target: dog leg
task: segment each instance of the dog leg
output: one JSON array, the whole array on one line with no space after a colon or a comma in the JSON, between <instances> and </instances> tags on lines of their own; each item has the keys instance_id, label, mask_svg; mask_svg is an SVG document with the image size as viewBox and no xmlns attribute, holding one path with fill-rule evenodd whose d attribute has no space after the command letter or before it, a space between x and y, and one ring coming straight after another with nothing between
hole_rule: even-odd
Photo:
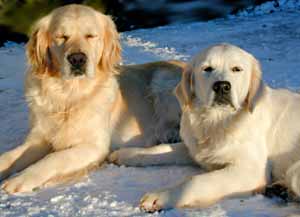
<instances>
[{"instance_id":1,"label":"dog leg","mask_svg":"<svg viewBox=\"0 0 300 217\"><path fill-rule=\"evenodd\" d=\"M113 152L108 158L109 162L114 163L119 165L138 166L143 166L166 165L179 165L194 164L188 153L187 149L183 143L176 143L174 144L163 144L147 148L123 148Z\"/></svg>"},{"instance_id":2,"label":"dog leg","mask_svg":"<svg viewBox=\"0 0 300 217\"><path fill-rule=\"evenodd\" d=\"M259 174L256 167L251 171L246 172L248 168L236 168L231 166L223 169L191 177L190 179L176 187L166 190L148 193L143 196L140 202L140 208L148 212L154 212L162 209L166 209L176 207L180 208L195 207L206 207L227 196L235 196L249 193L262 185L264 181L263 171Z\"/></svg>"},{"instance_id":3,"label":"dog leg","mask_svg":"<svg viewBox=\"0 0 300 217\"><path fill-rule=\"evenodd\" d=\"M41 160L22 171L19 175L8 180L3 183L2 187L7 193L29 192L35 189L44 185L49 181L54 179L57 177L61 177L66 176L79 171L88 167L96 163L104 161L104 160L108 153L108 147L106 151L95 145L80 145L67 149L49 154Z\"/></svg>"},{"instance_id":4,"label":"dog leg","mask_svg":"<svg viewBox=\"0 0 300 217\"><path fill-rule=\"evenodd\" d=\"M46 154L50 153L51 149L41 134L33 130L32 130L23 144L10 151L3 153L0 157L0 180L5 178L14 173L20 171L28 166L44 157Z\"/></svg>"}]
</instances>

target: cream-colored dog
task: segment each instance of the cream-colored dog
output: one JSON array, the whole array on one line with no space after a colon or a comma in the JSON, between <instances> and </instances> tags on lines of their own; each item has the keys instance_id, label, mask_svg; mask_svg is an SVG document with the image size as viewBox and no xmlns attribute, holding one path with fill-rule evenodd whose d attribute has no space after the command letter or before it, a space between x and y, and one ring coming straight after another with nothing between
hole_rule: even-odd
<instances>
[{"instance_id":1,"label":"cream-colored dog","mask_svg":"<svg viewBox=\"0 0 300 217\"><path fill-rule=\"evenodd\" d=\"M25 95L30 109L30 131L23 145L0 156L0 179L4 179L16 172L22 171L16 176L4 181L2 188L9 193L26 192L77 174L103 162L109 153L111 144L123 146L147 146L159 143L176 137L180 120L180 108L174 95L172 97L172 90L179 81L184 63L175 61L151 63L140 65L118 67L121 57L121 51L119 37L114 24L110 17L104 15L88 7L79 5L69 5L55 10L47 16L38 21L34 28L27 46L27 54L29 61L29 67L26 77Z\"/></svg>"},{"instance_id":2,"label":"cream-colored dog","mask_svg":"<svg viewBox=\"0 0 300 217\"><path fill-rule=\"evenodd\" d=\"M184 143L178 143L174 146L167 144L150 148L122 149L113 153L110 157L111 160L120 164L139 165L145 165L184 162L188 160L185 154L189 153L194 162L207 169L207 173L193 176L178 186L164 190L148 193L143 197L140 203L141 208L147 211L154 211L174 207L205 207L223 198L251 193L263 187L268 183L281 182L290 188L296 195L300 197L300 95L284 89L275 90L267 86L261 79L261 69L258 61L250 54L235 46L227 44L220 44L209 48L195 57L187 67L180 83L175 91L183 111L180 133ZM183 152L185 146L187 151Z\"/></svg>"}]
</instances>

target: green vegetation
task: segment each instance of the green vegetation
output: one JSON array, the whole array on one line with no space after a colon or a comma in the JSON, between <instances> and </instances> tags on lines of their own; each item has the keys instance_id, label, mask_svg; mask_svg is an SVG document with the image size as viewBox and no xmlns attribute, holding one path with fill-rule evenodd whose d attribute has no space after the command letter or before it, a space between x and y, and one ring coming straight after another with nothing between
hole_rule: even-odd
<instances>
[{"instance_id":1,"label":"green vegetation","mask_svg":"<svg viewBox=\"0 0 300 217\"><path fill-rule=\"evenodd\" d=\"M43 0L0 0L0 25L9 27L13 31L21 33L28 34L31 25L34 21L50 12L52 10L57 7L65 4L63 0L51 0L47 1ZM106 12L106 5L104 0L85 0L83 1L72 1L74 2L86 4L91 6L101 11Z\"/></svg>"}]
</instances>

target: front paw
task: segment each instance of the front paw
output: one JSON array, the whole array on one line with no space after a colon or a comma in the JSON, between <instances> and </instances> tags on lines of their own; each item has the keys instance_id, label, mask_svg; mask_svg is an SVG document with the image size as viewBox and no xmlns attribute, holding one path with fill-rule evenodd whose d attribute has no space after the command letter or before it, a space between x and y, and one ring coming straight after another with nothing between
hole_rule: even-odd
<instances>
[{"instance_id":1,"label":"front paw","mask_svg":"<svg viewBox=\"0 0 300 217\"><path fill-rule=\"evenodd\" d=\"M108 161L117 165L121 165L136 166L136 162L140 152L138 148L123 148L118 150L117 150L110 154L108 158Z\"/></svg>"},{"instance_id":2,"label":"front paw","mask_svg":"<svg viewBox=\"0 0 300 217\"><path fill-rule=\"evenodd\" d=\"M23 173L15 177L9 179L5 181L4 182L1 187L4 191L10 194L21 193L26 192L30 192L34 190L38 187L39 187L38 180L37 176L30 174Z\"/></svg>"},{"instance_id":3,"label":"front paw","mask_svg":"<svg viewBox=\"0 0 300 217\"><path fill-rule=\"evenodd\" d=\"M109 163L113 163L114 164L120 165L120 157L119 150L112 152L108 157L108 159L107 159Z\"/></svg>"},{"instance_id":4,"label":"front paw","mask_svg":"<svg viewBox=\"0 0 300 217\"><path fill-rule=\"evenodd\" d=\"M160 192L146 193L142 198L139 205L140 209L147 212L154 212L159 211L163 209L166 209L174 207L172 203L171 204L171 200L169 192L165 191L166 192Z\"/></svg>"}]
</instances>

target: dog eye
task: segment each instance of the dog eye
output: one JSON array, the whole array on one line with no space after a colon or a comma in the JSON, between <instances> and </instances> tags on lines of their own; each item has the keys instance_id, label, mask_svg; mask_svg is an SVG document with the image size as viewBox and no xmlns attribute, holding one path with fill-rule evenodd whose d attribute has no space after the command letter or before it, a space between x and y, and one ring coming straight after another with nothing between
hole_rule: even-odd
<instances>
[{"instance_id":1,"label":"dog eye","mask_svg":"<svg viewBox=\"0 0 300 217\"><path fill-rule=\"evenodd\" d=\"M237 66L233 67L231 70L234 72L238 72L242 71L242 68L241 68Z\"/></svg>"},{"instance_id":2,"label":"dog eye","mask_svg":"<svg viewBox=\"0 0 300 217\"><path fill-rule=\"evenodd\" d=\"M86 37L86 39L90 39L95 38L98 36L93 34L92 34L88 34L84 37Z\"/></svg>"},{"instance_id":3,"label":"dog eye","mask_svg":"<svg viewBox=\"0 0 300 217\"><path fill-rule=\"evenodd\" d=\"M63 39L61 40L67 41L69 38L69 36L65 35L59 35L55 37L58 39Z\"/></svg>"},{"instance_id":4,"label":"dog eye","mask_svg":"<svg viewBox=\"0 0 300 217\"><path fill-rule=\"evenodd\" d=\"M208 66L204 68L203 71L207 72L211 72L215 69L210 66Z\"/></svg>"}]
</instances>

